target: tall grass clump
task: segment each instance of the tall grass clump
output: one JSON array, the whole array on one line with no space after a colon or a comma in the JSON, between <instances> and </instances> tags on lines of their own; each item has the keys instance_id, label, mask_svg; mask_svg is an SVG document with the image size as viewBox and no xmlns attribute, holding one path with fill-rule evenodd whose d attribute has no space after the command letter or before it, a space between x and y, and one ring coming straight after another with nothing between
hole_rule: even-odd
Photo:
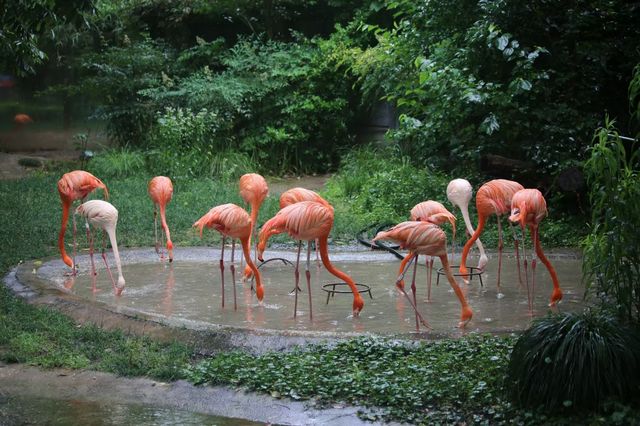
<instances>
[{"instance_id":1,"label":"tall grass clump","mask_svg":"<svg viewBox=\"0 0 640 426\"><path fill-rule=\"evenodd\" d=\"M601 298L603 303L613 307L621 318L638 322L640 309L640 240L637 235L640 224L640 159L636 144L625 144L616 131L612 123L607 120L606 125L596 133L596 142L591 151L591 156L585 164L585 171L590 187L590 199L592 210L590 232L583 244L584 253L583 270L588 290Z\"/></svg>"},{"instance_id":2,"label":"tall grass clump","mask_svg":"<svg viewBox=\"0 0 640 426\"><path fill-rule=\"evenodd\" d=\"M521 335L514 347L508 369L508 387L514 400L521 405L528 407L543 407L547 410L579 411L583 410L596 411L608 398L615 398L619 401L627 401L637 396L640 384L640 335L637 328L621 323L611 312L588 310L582 313L555 314L536 320L532 326Z\"/></svg>"},{"instance_id":3,"label":"tall grass clump","mask_svg":"<svg viewBox=\"0 0 640 426\"><path fill-rule=\"evenodd\" d=\"M102 178L122 178L132 176L139 174L146 173L145 157L143 152L126 147L111 148L104 151L99 154L88 163L88 170L93 174Z\"/></svg>"}]
</instances>

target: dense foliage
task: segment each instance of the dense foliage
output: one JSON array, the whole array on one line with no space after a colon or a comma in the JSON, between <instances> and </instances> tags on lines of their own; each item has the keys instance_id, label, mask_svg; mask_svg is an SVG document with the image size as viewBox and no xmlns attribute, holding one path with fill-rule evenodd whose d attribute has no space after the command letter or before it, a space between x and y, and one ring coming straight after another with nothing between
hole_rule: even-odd
<instances>
[{"instance_id":1,"label":"dense foliage","mask_svg":"<svg viewBox=\"0 0 640 426\"><path fill-rule=\"evenodd\" d=\"M591 293L601 297L604 304L615 309L619 316L627 320L640 321L640 243L636 233L640 226L640 158L636 143L625 143L621 140L612 123L608 122L606 126L598 131L596 142L591 151L591 156L586 163L585 168L590 186L590 200L593 209L590 226L590 232L583 245L584 251L584 274Z\"/></svg>"},{"instance_id":2,"label":"dense foliage","mask_svg":"<svg viewBox=\"0 0 640 426\"><path fill-rule=\"evenodd\" d=\"M588 309L585 313L558 314L539 319L518 338L511 356L508 373L510 390L516 401L528 407L542 406L552 411L564 410L571 411L597 410L607 399L626 400L636 399L640 388L640 330L623 324L611 314Z\"/></svg>"}]
</instances>

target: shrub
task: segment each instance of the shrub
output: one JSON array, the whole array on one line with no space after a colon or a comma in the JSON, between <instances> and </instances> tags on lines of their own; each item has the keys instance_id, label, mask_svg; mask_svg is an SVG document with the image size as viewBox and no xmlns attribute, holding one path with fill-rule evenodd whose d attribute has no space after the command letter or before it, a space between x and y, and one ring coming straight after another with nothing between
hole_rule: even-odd
<instances>
[{"instance_id":1,"label":"shrub","mask_svg":"<svg viewBox=\"0 0 640 426\"><path fill-rule=\"evenodd\" d=\"M591 150L591 156L585 165L585 171L590 187L590 198L592 209L590 233L583 243L584 253L583 271L588 290L603 298L604 302L614 307L619 315L628 320L640 320L640 241L637 237L637 233L640 228L640 157L635 145L626 146L618 135L612 123L607 120L605 127L599 130L596 135L597 142Z\"/></svg>"},{"instance_id":2,"label":"shrub","mask_svg":"<svg viewBox=\"0 0 640 426\"><path fill-rule=\"evenodd\" d=\"M354 150L343 158L341 169L328 183L327 198L342 198L353 216L360 218L363 225L380 222L407 220L411 208L419 202L430 199L443 201L448 180L442 175L425 168L419 168L411 165L407 158L399 158L392 150L368 146Z\"/></svg>"},{"instance_id":3,"label":"shrub","mask_svg":"<svg viewBox=\"0 0 640 426\"><path fill-rule=\"evenodd\" d=\"M514 347L508 369L508 386L512 396L517 403L530 407L543 406L549 410L595 410L609 398L618 398L623 401L636 396L640 385L640 334L638 329L623 324L609 313L593 310L588 310L583 313L555 314L536 320L532 326L520 336Z\"/></svg>"}]
</instances>

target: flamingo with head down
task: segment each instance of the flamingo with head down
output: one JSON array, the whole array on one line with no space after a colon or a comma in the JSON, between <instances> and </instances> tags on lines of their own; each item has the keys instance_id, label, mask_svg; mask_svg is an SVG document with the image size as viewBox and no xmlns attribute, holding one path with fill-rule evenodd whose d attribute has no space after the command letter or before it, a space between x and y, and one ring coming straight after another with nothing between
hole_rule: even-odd
<instances>
[{"instance_id":1,"label":"flamingo with head down","mask_svg":"<svg viewBox=\"0 0 640 426\"><path fill-rule=\"evenodd\" d=\"M263 176L255 173L250 173L241 176L239 183L239 189L241 198L248 204L250 205L251 210L250 214L251 224L251 232L249 240L249 245L251 248L251 239L256 229L259 210L264 200L268 195L268 191L269 191L267 183ZM244 277L248 279L252 277L252 270L247 263L244 272Z\"/></svg>"},{"instance_id":2,"label":"flamingo with head down","mask_svg":"<svg viewBox=\"0 0 640 426\"><path fill-rule=\"evenodd\" d=\"M232 246L231 267L230 267L233 279L234 303L234 309L237 309L237 303L235 283L235 267L233 263L233 259L235 248L235 238L239 239L241 243L244 256L247 265L252 271L256 279L256 294L259 301L263 301L264 291L260 274L254 263L251 259L250 248L250 243L252 224L249 214L242 208L234 204L225 204L214 207L197 221L192 226L199 228L201 237L204 227L215 229L222 234L222 246L220 262L222 294L222 307L224 307L224 248L226 237L231 237L233 240Z\"/></svg>"},{"instance_id":3,"label":"flamingo with head down","mask_svg":"<svg viewBox=\"0 0 640 426\"><path fill-rule=\"evenodd\" d=\"M454 240L456 230L455 223L456 219L454 215L449 212L440 202L429 200L420 203L416 205L411 209L410 216L410 221L422 221L434 224L439 226L447 222L451 223ZM427 256L428 279L427 282L427 301L431 301L431 287L433 263L433 257ZM399 275L401 275L407 264L413 257L409 254L401 262L399 270ZM404 285L403 280L400 284Z\"/></svg>"},{"instance_id":4,"label":"flamingo with head down","mask_svg":"<svg viewBox=\"0 0 640 426\"><path fill-rule=\"evenodd\" d=\"M496 179L483 184L479 189L476 196L476 205L478 216L478 225L474 233L466 243L463 249L459 271L463 276L465 283L468 283L468 270L466 266L466 260L471 247L483 232L487 220L492 214L497 216L499 238L498 253L498 271L497 282L498 298L502 297L500 286L500 277L502 261L503 242L502 238L501 217L510 212L513 195L519 190L524 189L522 185L513 181L502 179ZM518 268L519 271L519 256L517 238L515 244Z\"/></svg>"},{"instance_id":5,"label":"flamingo with head down","mask_svg":"<svg viewBox=\"0 0 640 426\"><path fill-rule=\"evenodd\" d=\"M552 279L554 289L551 296L549 306L555 306L562 298L563 294L560 288L557 274L553 266L547 258L544 253L541 246L539 236L539 224L547 215L546 202L541 192L536 189L524 189L514 193L511 203L511 214L508 219L514 223L519 223L523 231L526 225L528 226L536 253L546 267ZM535 287L535 276L536 260L534 256L531 263L532 269L532 288L530 293L528 290L529 306L532 310L532 298ZM524 268L528 286L528 277L526 251L524 254Z\"/></svg>"},{"instance_id":6,"label":"flamingo with head down","mask_svg":"<svg viewBox=\"0 0 640 426\"><path fill-rule=\"evenodd\" d=\"M468 207L473 193L471 184L466 179L455 179L450 181L447 187L447 197L450 202L461 210L468 234L473 235L475 231L471 223ZM475 241L480 253L477 269L483 270L488 262L488 258L483 247L482 243L479 238Z\"/></svg>"},{"instance_id":7,"label":"flamingo with head down","mask_svg":"<svg viewBox=\"0 0 640 426\"><path fill-rule=\"evenodd\" d=\"M118 217L118 211L113 205L105 201L99 200L90 200L77 207L75 213L84 216L89 224L94 227L102 229L109 237L115 260L118 273L118 279L117 284L115 281L108 265L104 247L104 238L103 242L102 257L112 282L114 290L117 296L121 295L125 286L125 280L122 273L121 263L116 238L116 229ZM93 266L93 239L88 231L90 246L90 255Z\"/></svg>"},{"instance_id":8,"label":"flamingo with head down","mask_svg":"<svg viewBox=\"0 0 640 426\"><path fill-rule=\"evenodd\" d=\"M156 252L160 254L160 259L164 260L164 255L163 251L160 251L160 246L158 242L157 221L157 210L160 209L161 225L162 229L167 241L166 245L168 253L169 262L173 262L173 245L166 219L166 206L171 200L173 193L173 186L171 181L168 177L162 176L156 176L149 182L148 189L148 193L154 204L154 218L155 240L155 246Z\"/></svg>"},{"instance_id":9,"label":"flamingo with head down","mask_svg":"<svg viewBox=\"0 0 640 426\"><path fill-rule=\"evenodd\" d=\"M302 201L288 206L282 209L272 218L264 224L259 234L258 253L258 259L262 260L268 239L273 235L286 232L293 238L300 241L298 251L295 273L295 289L299 285L299 264L302 241L308 241L306 272L306 276L309 298L309 304L310 318L312 318L311 290L309 264L310 260L310 242L317 239L319 243L319 250L321 259L327 271L342 280L351 288L354 298L352 307L354 316L357 316L364 306L364 301L359 293L354 281L350 276L334 267L328 256L328 239L334 220L334 213L333 209L317 202L309 201ZM297 290L295 293L294 318L297 314Z\"/></svg>"},{"instance_id":10,"label":"flamingo with head down","mask_svg":"<svg viewBox=\"0 0 640 426\"><path fill-rule=\"evenodd\" d=\"M73 274L76 273L74 262L67 254L65 248L64 239L70 211L74 201L80 199L82 203L88 195L97 188L101 188L104 192L105 199L108 199L108 191L106 185L99 179L90 173L82 170L76 170L64 174L58 182L57 186L62 205L62 222L58 240L58 246L64 263L73 269ZM73 234L74 246L74 255L75 253L75 227Z\"/></svg>"},{"instance_id":11,"label":"flamingo with head down","mask_svg":"<svg viewBox=\"0 0 640 426\"><path fill-rule=\"evenodd\" d=\"M458 325L461 329L471 320L473 313L467 302L450 269L446 249L446 235L438 226L427 222L413 221L407 221L399 224L386 231L379 232L373 240L389 239L399 243L402 248L408 249L410 253L407 257L416 261L420 254L439 257L448 280L462 306L460 321ZM413 276L412 289L414 298L413 302L404 289L402 277L406 271L406 267L396 281L396 285L407 298L415 310L416 316L416 328L419 329L418 320L428 327L428 323L424 320L418 311L415 302L415 268Z\"/></svg>"}]
</instances>

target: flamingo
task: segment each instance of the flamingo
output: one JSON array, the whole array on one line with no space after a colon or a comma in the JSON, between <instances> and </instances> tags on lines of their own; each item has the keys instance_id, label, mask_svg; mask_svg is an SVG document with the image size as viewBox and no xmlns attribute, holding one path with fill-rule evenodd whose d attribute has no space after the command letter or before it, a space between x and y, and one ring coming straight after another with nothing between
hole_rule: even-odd
<instances>
[{"instance_id":1,"label":"flamingo","mask_svg":"<svg viewBox=\"0 0 640 426\"><path fill-rule=\"evenodd\" d=\"M333 209L317 202L309 201L302 201L288 206L282 209L264 224L259 234L258 253L258 259L262 261L262 256L269 238L273 235L287 232L293 238L299 241L297 259L295 271L295 288L298 288L299 278L299 264L302 241L308 241L307 253L306 276L309 298L309 307L310 317L312 320L311 290L309 265L311 240L318 240L320 256L323 264L329 272L346 283L351 288L354 298L352 308L354 316L358 316L364 305L364 302L358 291L354 281L351 277L333 266L328 255L328 237L334 221L334 213ZM297 314L297 290L295 293L294 318Z\"/></svg>"},{"instance_id":2,"label":"flamingo","mask_svg":"<svg viewBox=\"0 0 640 426\"><path fill-rule=\"evenodd\" d=\"M552 279L554 289L552 293L549 306L555 306L562 298L563 294L560 288L557 275L555 269L545 255L542 249L539 238L539 224L547 215L546 202L541 192L536 189L524 189L514 193L511 203L511 214L508 220L514 223L519 223L524 233L524 228L528 225L532 241L537 255L546 267ZM536 260L534 256L531 263L532 269L532 285L531 296L528 291L530 309L532 309L532 296L535 289L535 276ZM524 258L525 275L527 278L527 287L528 285L528 276L526 255L525 251Z\"/></svg>"},{"instance_id":3,"label":"flamingo","mask_svg":"<svg viewBox=\"0 0 640 426\"><path fill-rule=\"evenodd\" d=\"M420 203L416 205L411 209L410 216L410 221L422 221L431 223L437 225L441 225L446 222L450 223L452 227L454 239L455 239L455 223L456 219L454 215L449 212L440 202L429 200ZM428 272L428 287L427 300L431 301L431 278L433 266L433 258L429 256L427 262ZM401 275L411 258L407 256L401 262L398 275ZM402 286L404 286L404 282L402 282Z\"/></svg>"},{"instance_id":4,"label":"flamingo","mask_svg":"<svg viewBox=\"0 0 640 426\"><path fill-rule=\"evenodd\" d=\"M303 201L315 201L333 210L333 206L315 191L300 187L295 187L282 193L279 200L280 210L289 205ZM319 244L318 241L315 241L316 251L316 261L319 265L319 261L317 248Z\"/></svg>"},{"instance_id":5,"label":"flamingo","mask_svg":"<svg viewBox=\"0 0 640 426\"><path fill-rule=\"evenodd\" d=\"M466 261L470 248L483 232L487 218L494 214L497 216L499 239L498 251L499 255L497 283L498 298L503 297L500 288L500 277L502 261L502 255L503 245L501 223L501 216L510 212L512 196L519 190L524 189L522 185L514 181L500 179L496 179L483 184L479 189L476 196L476 206L478 214L478 225L474 233L466 243L463 249L459 270L463 277L464 282L468 284L468 270L466 267ZM517 240L516 238L515 246L517 258L518 268L519 270L519 258Z\"/></svg>"},{"instance_id":6,"label":"flamingo","mask_svg":"<svg viewBox=\"0 0 640 426\"><path fill-rule=\"evenodd\" d=\"M427 222L415 221L407 221L399 224L386 231L379 232L372 241L388 239L398 242L402 248L407 248L410 252L407 259L417 261L417 257L422 254L432 256L438 256L442 263L445 273L450 284L460 301L462 308L460 320L458 327L462 328L471 320L473 313L467 302L450 269L446 248L446 235L438 226ZM402 279L405 271L397 278L396 285L407 298L416 312L416 328L419 329L418 318L425 326L430 327L419 313L416 306L415 268L414 270L412 285L413 301L406 293Z\"/></svg>"},{"instance_id":7,"label":"flamingo","mask_svg":"<svg viewBox=\"0 0 640 426\"><path fill-rule=\"evenodd\" d=\"M74 201L80 199L83 203L86 196L97 188L103 188L105 199L108 199L108 191L106 185L99 179L90 173L80 170L76 170L64 174L58 182L57 186L62 205L62 222L58 240L58 246L63 260L65 264L72 268L74 274L76 273L74 262L66 253L64 243L64 239L70 210ZM73 234L74 240L74 256L75 254L75 227Z\"/></svg>"},{"instance_id":8,"label":"flamingo","mask_svg":"<svg viewBox=\"0 0 640 426\"><path fill-rule=\"evenodd\" d=\"M264 200L268 194L268 186L263 176L255 173L251 173L241 176L239 183L240 195L243 200L250 205L251 209L250 217L251 219L251 232L249 240L249 244L251 247L251 241L257 221L259 210ZM247 265L244 272L244 277L248 279L252 277L252 269Z\"/></svg>"},{"instance_id":9,"label":"flamingo","mask_svg":"<svg viewBox=\"0 0 640 426\"><path fill-rule=\"evenodd\" d=\"M450 181L447 187L447 197L450 202L461 210L467 230L470 236L475 232L470 220L468 206L472 196L472 186L466 179L455 179ZM476 244L480 252L480 256L477 268L483 270L488 262L488 258L483 247L482 243L478 237Z\"/></svg>"},{"instance_id":10,"label":"flamingo","mask_svg":"<svg viewBox=\"0 0 640 426\"><path fill-rule=\"evenodd\" d=\"M199 228L201 238L204 227L213 228L222 234L222 246L220 262L220 266L222 281L222 307L224 307L224 245L227 236L233 238L232 248L231 265L230 269L234 280L233 286L234 294L234 310L237 309L237 304L235 282L235 267L233 263L233 259L235 248L235 238L239 239L241 243L245 260L256 278L256 293L259 301L263 301L264 293L261 277L257 268L251 259L250 250L250 243L252 224L249 214L242 208L234 204L230 203L214 207L197 221L192 225Z\"/></svg>"},{"instance_id":11,"label":"flamingo","mask_svg":"<svg viewBox=\"0 0 640 426\"><path fill-rule=\"evenodd\" d=\"M84 216L87 221L91 226L99 228L108 234L114 255L116 266L118 273L118 280L116 285L110 269L108 265L104 248L104 238L103 243L102 257L112 282L115 293L119 297L122 293L125 286L125 280L122 274L121 263L116 238L116 228L118 216L118 212L116 208L108 202L101 200L89 200L76 208L75 213ZM88 230L90 246L90 255L93 266L93 241Z\"/></svg>"},{"instance_id":12,"label":"flamingo","mask_svg":"<svg viewBox=\"0 0 640 426\"><path fill-rule=\"evenodd\" d=\"M164 259L164 253L159 248L157 226L157 210L160 209L161 225L167 241L166 245L168 252L169 262L173 262L173 244L171 240L169 228L166 221L166 206L171 200L173 192L173 186L171 181L168 177L162 176L156 176L148 183L148 193L154 204L154 218L155 240L155 246L156 252L160 254L161 261Z\"/></svg>"},{"instance_id":13,"label":"flamingo","mask_svg":"<svg viewBox=\"0 0 640 426\"><path fill-rule=\"evenodd\" d=\"M27 114L23 113L18 113L13 117L14 127L16 130L24 128L27 124L33 123L33 119Z\"/></svg>"}]
</instances>

